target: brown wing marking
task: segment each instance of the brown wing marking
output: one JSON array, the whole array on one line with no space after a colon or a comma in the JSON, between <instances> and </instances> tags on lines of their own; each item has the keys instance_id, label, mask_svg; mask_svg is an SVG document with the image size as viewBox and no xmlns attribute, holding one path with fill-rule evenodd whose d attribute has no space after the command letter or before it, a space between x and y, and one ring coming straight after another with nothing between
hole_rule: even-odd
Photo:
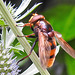
<instances>
[{"instance_id":1,"label":"brown wing marking","mask_svg":"<svg viewBox=\"0 0 75 75\"><path fill-rule=\"evenodd\" d=\"M68 54L74 58L75 58L75 50L64 40L61 36L61 34L57 33L59 32L54 31L54 34L57 40L57 41L61 46Z\"/></svg>"},{"instance_id":2,"label":"brown wing marking","mask_svg":"<svg viewBox=\"0 0 75 75\"><path fill-rule=\"evenodd\" d=\"M50 54L51 48L50 43L46 40L48 40L48 37L43 34L44 33L39 30L41 29L38 29L38 34L39 42L38 46L39 44L39 55L41 63L43 67L43 68L47 68L48 62L50 58Z\"/></svg>"}]
</instances>

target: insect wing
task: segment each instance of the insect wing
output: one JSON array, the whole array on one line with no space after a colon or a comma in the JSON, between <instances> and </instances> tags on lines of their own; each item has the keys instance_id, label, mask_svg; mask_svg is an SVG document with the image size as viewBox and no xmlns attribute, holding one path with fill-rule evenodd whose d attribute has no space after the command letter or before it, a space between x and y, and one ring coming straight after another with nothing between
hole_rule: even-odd
<instances>
[{"instance_id":1,"label":"insect wing","mask_svg":"<svg viewBox=\"0 0 75 75\"><path fill-rule=\"evenodd\" d=\"M55 31L54 30L54 34L55 36L57 41L61 46L68 54L74 58L75 58L75 51L66 41L62 38L61 34Z\"/></svg>"},{"instance_id":2,"label":"insect wing","mask_svg":"<svg viewBox=\"0 0 75 75\"><path fill-rule=\"evenodd\" d=\"M47 68L48 62L50 58L50 55L51 47L48 41L47 42L48 38L48 37L43 34L44 33L39 30L38 32L39 44L39 55L41 63L43 68Z\"/></svg>"}]
</instances>

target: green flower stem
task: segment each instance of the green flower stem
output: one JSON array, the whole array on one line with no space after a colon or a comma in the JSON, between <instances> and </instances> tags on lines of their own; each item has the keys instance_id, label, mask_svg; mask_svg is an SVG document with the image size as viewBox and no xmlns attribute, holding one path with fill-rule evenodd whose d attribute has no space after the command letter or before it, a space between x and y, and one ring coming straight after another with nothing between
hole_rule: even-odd
<instances>
[{"instance_id":1,"label":"green flower stem","mask_svg":"<svg viewBox=\"0 0 75 75\"><path fill-rule=\"evenodd\" d=\"M6 44L6 29L4 25L3 27L2 36L3 36L4 48L7 46L5 46Z\"/></svg>"},{"instance_id":2,"label":"green flower stem","mask_svg":"<svg viewBox=\"0 0 75 75\"><path fill-rule=\"evenodd\" d=\"M2 0L0 0L0 10L4 16L5 19L12 30L15 35L15 36L20 35L22 36L23 35L21 31L16 27L16 22L15 22L10 14L7 9ZM45 69L43 69L38 58L38 57L34 51L33 51L31 55L30 54L30 58L35 65L38 69L41 74L42 75L50 75L48 71ZM29 54L31 47L30 45L24 37L19 38L17 37L18 40L24 48L27 54Z\"/></svg>"}]
</instances>

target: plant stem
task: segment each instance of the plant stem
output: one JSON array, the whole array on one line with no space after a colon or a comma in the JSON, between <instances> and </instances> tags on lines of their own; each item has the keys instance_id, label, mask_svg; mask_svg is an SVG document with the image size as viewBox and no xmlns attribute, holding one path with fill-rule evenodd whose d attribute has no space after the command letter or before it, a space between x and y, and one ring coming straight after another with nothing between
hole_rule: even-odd
<instances>
[{"instance_id":1,"label":"plant stem","mask_svg":"<svg viewBox=\"0 0 75 75\"><path fill-rule=\"evenodd\" d=\"M4 15L4 19L5 19L12 30L15 35L15 36L20 35L22 36L23 35L21 31L16 27L16 22L15 22L10 14L7 9L2 0L0 0L0 10L3 14ZM42 75L50 75L48 71L45 69L43 69L38 58L38 57L34 51L33 51L31 55L30 54L30 58L37 68L41 74ZM17 38L18 40L21 44L25 50L27 54L29 54L31 47L30 45L24 37L19 38L18 36Z\"/></svg>"},{"instance_id":2,"label":"plant stem","mask_svg":"<svg viewBox=\"0 0 75 75\"><path fill-rule=\"evenodd\" d=\"M3 26L2 35L3 36L4 48L5 50L6 46L5 47L6 44L6 30L5 26Z\"/></svg>"}]
</instances>

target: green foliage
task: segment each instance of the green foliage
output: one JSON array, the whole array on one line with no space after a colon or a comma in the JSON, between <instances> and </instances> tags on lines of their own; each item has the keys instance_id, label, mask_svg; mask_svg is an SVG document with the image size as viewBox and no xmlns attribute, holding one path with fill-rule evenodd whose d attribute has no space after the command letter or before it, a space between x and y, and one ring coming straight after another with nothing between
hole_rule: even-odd
<instances>
[{"instance_id":1,"label":"green foliage","mask_svg":"<svg viewBox=\"0 0 75 75\"><path fill-rule=\"evenodd\" d=\"M75 67L75 59L74 59L67 54L65 57L65 61L67 68L68 75L75 75L75 69L74 71ZM69 41L69 45L70 43L74 49L75 49L75 39L71 41Z\"/></svg>"},{"instance_id":2,"label":"green foliage","mask_svg":"<svg viewBox=\"0 0 75 75\"><path fill-rule=\"evenodd\" d=\"M4 21L0 19L0 26L4 27L2 26L9 26L7 25L6 25Z\"/></svg>"},{"instance_id":3,"label":"green foliage","mask_svg":"<svg viewBox=\"0 0 75 75\"><path fill-rule=\"evenodd\" d=\"M3 20L0 20L0 26L4 26L5 24Z\"/></svg>"},{"instance_id":4,"label":"green foliage","mask_svg":"<svg viewBox=\"0 0 75 75\"><path fill-rule=\"evenodd\" d=\"M75 59L72 58L68 55L65 56L65 61L67 68L68 75L75 75Z\"/></svg>"}]
</instances>

